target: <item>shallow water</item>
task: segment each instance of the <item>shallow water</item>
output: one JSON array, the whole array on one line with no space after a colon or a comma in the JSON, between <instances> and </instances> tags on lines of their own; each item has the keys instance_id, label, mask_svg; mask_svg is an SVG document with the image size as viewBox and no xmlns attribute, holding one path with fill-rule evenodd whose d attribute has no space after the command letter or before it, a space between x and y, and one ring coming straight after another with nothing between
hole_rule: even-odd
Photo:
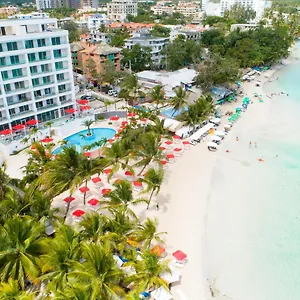
<instances>
[{"instance_id":1,"label":"shallow water","mask_svg":"<svg viewBox=\"0 0 300 300\"><path fill-rule=\"evenodd\" d=\"M268 94L275 92L287 92L289 96L278 96L266 101L272 102L264 113L258 116L259 120L242 128L238 133L240 141L232 146L232 152L228 156L220 155L215 169L212 185L212 191L209 197L207 229L208 276L219 299L248 300L293 300L300 299L300 284L299 280L300 260L300 124L299 120L300 108L300 60L299 63L287 66L277 73L278 81L267 84L265 88ZM257 141L258 148L249 147L249 140ZM300 56L300 47L298 43L295 54ZM264 163L257 162L260 157L264 159ZM221 296L223 292L226 296Z\"/></svg>"}]
</instances>

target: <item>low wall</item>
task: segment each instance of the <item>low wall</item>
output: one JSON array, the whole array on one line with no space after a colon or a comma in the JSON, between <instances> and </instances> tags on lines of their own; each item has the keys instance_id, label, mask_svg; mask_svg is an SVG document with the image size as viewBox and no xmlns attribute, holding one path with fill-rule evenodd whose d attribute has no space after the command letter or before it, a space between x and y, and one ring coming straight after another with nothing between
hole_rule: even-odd
<instances>
[{"instance_id":1,"label":"low wall","mask_svg":"<svg viewBox=\"0 0 300 300\"><path fill-rule=\"evenodd\" d=\"M125 111L110 111L106 112L98 112L100 113L95 112L95 119L97 120L99 117L104 119L108 119L113 116L117 116L116 115L121 118L126 118L127 112Z\"/></svg>"}]
</instances>

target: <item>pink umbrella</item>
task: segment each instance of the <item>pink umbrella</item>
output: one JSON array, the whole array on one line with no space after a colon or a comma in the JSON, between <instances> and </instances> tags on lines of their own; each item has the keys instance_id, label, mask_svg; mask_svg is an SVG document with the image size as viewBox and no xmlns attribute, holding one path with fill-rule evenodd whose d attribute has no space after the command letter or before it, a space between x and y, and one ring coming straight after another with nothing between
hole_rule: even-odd
<instances>
[{"instance_id":1,"label":"pink umbrella","mask_svg":"<svg viewBox=\"0 0 300 300\"><path fill-rule=\"evenodd\" d=\"M187 258L187 255L180 250L178 250L172 254L176 259L176 260L181 261L182 261Z\"/></svg>"},{"instance_id":2,"label":"pink umbrella","mask_svg":"<svg viewBox=\"0 0 300 300\"><path fill-rule=\"evenodd\" d=\"M119 119L119 117L117 116L112 116L111 118L110 116L110 121L118 121Z\"/></svg>"},{"instance_id":3,"label":"pink umbrella","mask_svg":"<svg viewBox=\"0 0 300 300\"><path fill-rule=\"evenodd\" d=\"M109 192L110 194L112 190L108 188L104 188L106 189L102 189L102 195L105 196L109 194Z\"/></svg>"},{"instance_id":4,"label":"pink umbrella","mask_svg":"<svg viewBox=\"0 0 300 300\"><path fill-rule=\"evenodd\" d=\"M78 209L79 210L76 210L71 214L76 217L80 217L86 213L82 210Z\"/></svg>"},{"instance_id":5,"label":"pink umbrella","mask_svg":"<svg viewBox=\"0 0 300 300\"><path fill-rule=\"evenodd\" d=\"M85 152L82 154L86 157L90 157L91 156L91 152Z\"/></svg>"},{"instance_id":6,"label":"pink umbrella","mask_svg":"<svg viewBox=\"0 0 300 300\"><path fill-rule=\"evenodd\" d=\"M94 206L98 205L100 201L94 198L92 198L92 199L88 201L88 205L89 204L92 206Z\"/></svg>"},{"instance_id":7,"label":"pink umbrella","mask_svg":"<svg viewBox=\"0 0 300 300\"><path fill-rule=\"evenodd\" d=\"M176 135L175 136L174 134L173 139L179 140L180 138L180 136Z\"/></svg>"},{"instance_id":8,"label":"pink umbrella","mask_svg":"<svg viewBox=\"0 0 300 300\"><path fill-rule=\"evenodd\" d=\"M48 137L50 138L45 138L42 140L40 141L43 143L49 143L53 141L53 138Z\"/></svg>"},{"instance_id":9,"label":"pink umbrella","mask_svg":"<svg viewBox=\"0 0 300 300\"><path fill-rule=\"evenodd\" d=\"M107 168L103 170L104 174L108 175L113 171L111 170L113 169Z\"/></svg>"},{"instance_id":10,"label":"pink umbrella","mask_svg":"<svg viewBox=\"0 0 300 300\"><path fill-rule=\"evenodd\" d=\"M133 175L131 171L125 171L125 176L127 176L132 177Z\"/></svg>"},{"instance_id":11,"label":"pink umbrella","mask_svg":"<svg viewBox=\"0 0 300 300\"><path fill-rule=\"evenodd\" d=\"M64 199L64 202L69 203L67 202L71 202L75 200L75 197L71 196L67 197Z\"/></svg>"},{"instance_id":12,"label":"pink umbrella","mask_svg":"<svg viewBox=\"0 0 300 300\"><path fill-rule=\"evenodd\" d=\"M97 177L92 178L92 182L96 184L96 183L100 183L102 181L100 177L99 176Z\"/></svg>"},{"instance_id":13,"label":"pink umbrella","mask_svg":"<svg viewBox=\"0 0 300 300\"><path fill-rule=\"evenodd\" d=\"M65 112L68 114L72 114L76 112L76 111L78 111L73 108L68 108L70 109L65 109Z\"/></svg>"},{"instance_id":14,"label":"pink umbrella","mask_svg":"<svg viewBox=\"0 0 300 300\"><path fill-rule=\"evenodd\" d=\"M167 158L170 159L174 159L175 158L174 154L167 154Z\"/></svg>"},{"instance_id":15,"label":"pink umbrella","mask_svg":"<svg viewBox=\"0 0 300 300\"><path fill-rule=\"evenodd\" d=\"M80 187L79 190L81 193L85 193L91 190L87 187L85 185L84 187Z\"/></svg>"},{"instance_id":16,"label":"pink umbrella","mask_svg":"<svg viewBox=\"0 0 300 300\"><path fill-rule=\"evenodd\" d=\"M142 187L142 182L140 181L134 181L133 184L135 187Z\"/></svg>"},{"instance_id":17,"label":"pink umbrella","mask_svg":"<svg viewBox=\"0 0 300 300\"><path fill-rule=\"evenodd\" d=\"M33 119L32 119L28 121L27 120L26 125L35 125L39 122L37 120Z\"/></svg>"},{"instance_id":18,"label":"pink umbrella","mask_svg":"<svg viewBox=\"0 0 300 300\"><path fill-rule=\"evenodd\" d=\"M164 165L168 164L167 163L167 161L165 160L161 160L161 164Z\"/></svg>"},{"instance_id":19,"label":"pink umbrella","mask_svg":"<svg viewBox=\"0 0 300 300\"><path fill-rule=\"evenodd\" d=\"M166 145L170 145L174 143L173 142L168 140L168 141L165 142Z\"/></svg>"},{"instance_id":20,"label":"pink umbrella","mask_svg":"<svg viewBox=\"0 0 300 300\"><path fill-rule=\"evenodd\" d=\"M185 145L190 145L190 142L188 141L183 141L182 144Z\"/></svg>"},{"instance_id":21,"label":"pink umbrella","mask_svg":"<svg viewBox=\"0 0 300 300\"><path fill-rule=\"evenodd\" d=\"M177 152L181 152L182 150L182 148L175 148L174 151Z\"/></svg>"},{"instance_id":22,"label":"pink umbrella","mask_svg":"<svg viewBox=\"0 0 300 300\"><path fill-rule=\"evenodd\" d=\"M77 100L77 103L80 105L87 105L89 101L87 100L81 99L83 100Z\"/></svg>"},{"instance_id":23,"label":"pink umbrella","mask_svg":"<svg viewBox=\"0 0 300 300\"><path fill-rule=\"evenodd\" d=\"M25 125L21 124L18 124L12 127L14 130L21 130L25 128Z\"/></svg>"}]
</instances>

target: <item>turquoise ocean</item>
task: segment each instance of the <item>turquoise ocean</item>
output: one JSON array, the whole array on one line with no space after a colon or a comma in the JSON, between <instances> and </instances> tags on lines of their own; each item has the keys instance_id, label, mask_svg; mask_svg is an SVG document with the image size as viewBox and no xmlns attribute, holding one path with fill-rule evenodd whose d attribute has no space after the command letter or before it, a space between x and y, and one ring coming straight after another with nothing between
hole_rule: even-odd
<instances>
[{"instance_id":1,"label":"turquoise ocean","mask_svg":"<svg viewBox=\"0 0 300 300\"><path fill-rule=\"evenodd\" d=\"M295 63L285 66L276 73L278 80L265 84L264 89L267 94L285 92L289 96L276 96L266 100L271 102L266 113L266 121L263 115L259 115L252 125L238 133L244 146L234 153L230 159L222 157L218 160L214 173L211 193L209 197L207 226L208 278L216 293L216 299L249 300L300 300L300 59L300 43L297 43L292 55L295 59ZM257 141L258 149L249 148L249 140ZM257 163L258 156L264 158L264 163Z\"/></svg>"}]
</instances>

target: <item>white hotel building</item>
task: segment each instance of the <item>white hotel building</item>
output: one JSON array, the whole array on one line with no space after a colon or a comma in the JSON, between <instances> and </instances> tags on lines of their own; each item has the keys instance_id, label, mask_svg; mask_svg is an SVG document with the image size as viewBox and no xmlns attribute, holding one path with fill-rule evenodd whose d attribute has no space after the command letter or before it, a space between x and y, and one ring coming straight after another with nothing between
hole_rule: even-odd
<instances>
[{"instance_id":1,"label":"white hotel building","mask_svg":"<svg viewBox=\"0 0 300 300\"><path fill-rule=\"evenodd\" d=\"M18 124L22 124L31 119L35 119L41 122L44 122L58 118L65 115L65 109L70 108L75 106L75 95L73 81L72 65L67 31L58 29L56 19L43 18L45 19L3 20L0 21L0 131Z\"/></svg>"}]
</instances>

